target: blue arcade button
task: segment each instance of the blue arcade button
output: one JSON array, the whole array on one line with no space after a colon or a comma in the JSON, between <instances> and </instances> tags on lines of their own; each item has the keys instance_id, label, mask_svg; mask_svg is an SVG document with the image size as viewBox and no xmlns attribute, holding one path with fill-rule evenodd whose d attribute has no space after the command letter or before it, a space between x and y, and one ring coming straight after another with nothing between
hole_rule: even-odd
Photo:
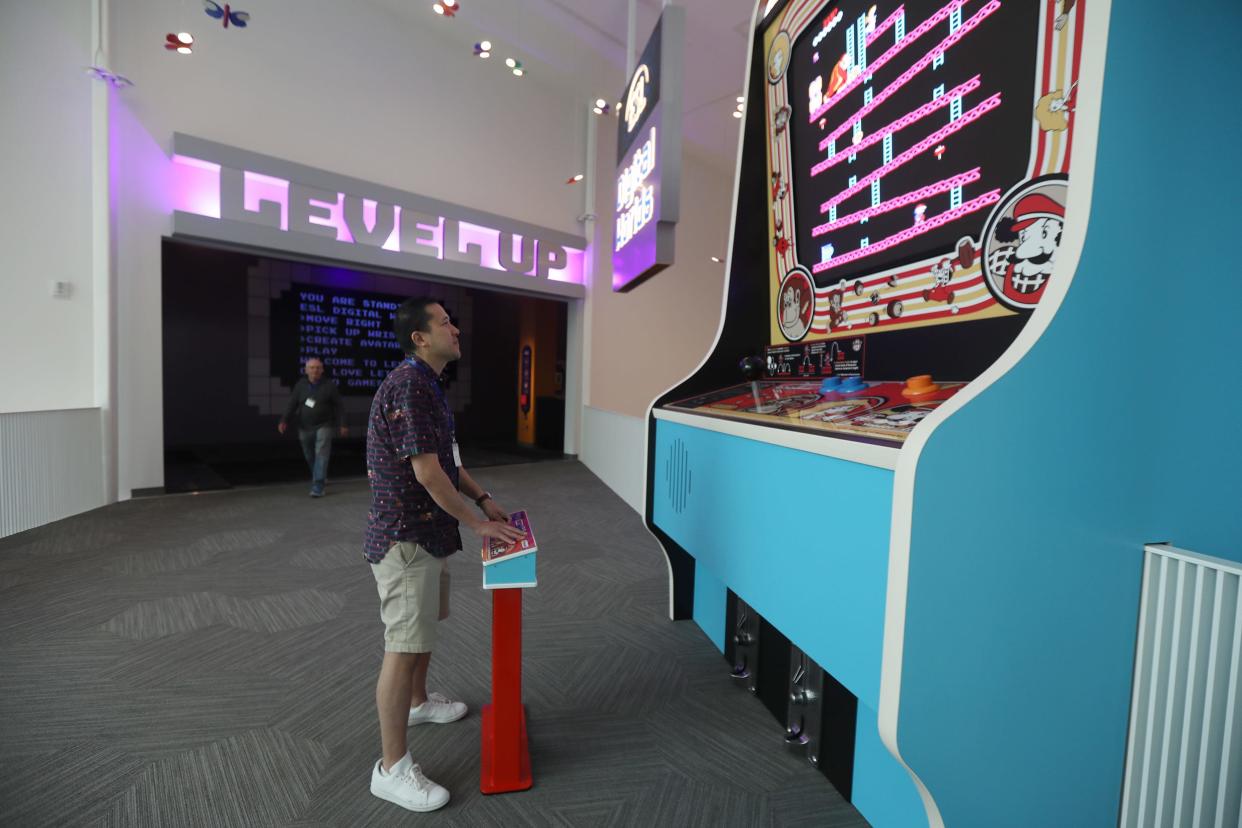
<instances>
[{"instance_id":1,"label":"blue arcade button","mask_svg":"<svg viewBox=\"0 0 1242 828\"><path fill-rule=\"evenodd\" d=\"M867 384L859 377L849 377L845 379L837 390L840 393L850 393L863 390L867 388Z\"/></svg>"},{"instance_id":2,"label":"blue arcade button","mask_svg":"<svg viewBox=\"0 0 1242 828\"><path fill-rule=\"evenodd\" d=\"M819 393L823 394L836 392L841 384L841 378L838 376L831 376L824 379L821 383L819 389Z\"/></svg>"}]
</instances>

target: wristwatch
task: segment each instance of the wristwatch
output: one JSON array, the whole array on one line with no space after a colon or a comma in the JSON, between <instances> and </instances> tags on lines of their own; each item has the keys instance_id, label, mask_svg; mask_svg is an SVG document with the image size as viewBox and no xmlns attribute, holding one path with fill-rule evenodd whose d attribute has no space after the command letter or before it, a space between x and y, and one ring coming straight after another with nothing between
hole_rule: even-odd
<instances>
[{"instance_id":1,"label":"wristwatch","mask_svg":"<svg viewBox=\"0 0 1242 828\"><path fill-rule=\"evenodd\" d=\"M484 491L479 497L474 500L476 506L481 508L482 504L485 500L491 499L492 495L488 492Z\"/></svg>"}]
</instances>

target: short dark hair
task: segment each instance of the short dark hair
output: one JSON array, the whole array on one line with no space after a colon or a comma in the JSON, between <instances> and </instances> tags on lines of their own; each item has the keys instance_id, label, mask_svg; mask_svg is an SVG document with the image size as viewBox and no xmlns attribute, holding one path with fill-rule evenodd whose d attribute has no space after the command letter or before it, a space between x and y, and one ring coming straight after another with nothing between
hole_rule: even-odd
<instances>
[{"instance_id":1,"label":"short dark hair","mask_svg":"<svg viewBox=\"0 0 1242 828\"><path fill-rule=\"evenodd\" d=\"M395 314L393 328L397 340L404 353L413 354L415 350L411 337L415 331L429 332L431 316L428 310L429 306L435 304L442 304L441 300L427 296L421 296L408 299L399 306Z\"/></svg>"}]
</instances>

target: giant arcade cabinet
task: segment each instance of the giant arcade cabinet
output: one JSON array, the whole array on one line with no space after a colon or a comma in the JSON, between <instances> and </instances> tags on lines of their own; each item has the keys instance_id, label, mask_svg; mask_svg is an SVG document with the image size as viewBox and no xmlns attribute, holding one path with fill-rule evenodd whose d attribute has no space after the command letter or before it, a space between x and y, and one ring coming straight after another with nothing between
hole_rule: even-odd
<instances>
[{"instance_id":1,"label":"giant arcade cabinet","mask_svg":"<svg viewBox=\"0 0 1242 828\"><path fill-rule=\"evenodd\" d=\"M1120 37L1105 0L790 0L756 12L722 322L715 345L694 373L654 401L648 422L647 523L669 557L672 617L694 619L726 654L726 668L761 698L842 793L876 826L1116 825L1121 801L1144 543L1195 536L1215 555L1242 554L1236 508L1203 508L1221 498L1216 485L1147 483L1153 467L1215 469L1211 436L1180 428L1176 451L1144 396L1205 372L1184 341L1134 338L1196 306L1197 342L1217 342L1231 327L1211 300L1157 287L1168 270L1211 261L1212 238L1167 262L1153 239L1155 189L1135 187L1136 178L1178 186L1184 204L1208 203L1215 176L1238 183L1237 168L1196 149L1210 116L1179 100L1179 117L1159 118L1142 100L1208 99L1219 59L1238 68L1216 34L1144 2ZM1221 806L1237 815L1236 787L1221 786ZM1170 210L1155 214L1184 233L1191 222ZM1111 215L1092 212L1093 187L1098 190ZM1237 400L1236 369L1222 394ZM1197 220L1220 225L1221 215L1199 211ZM1177 95L1175 76L1196 81ZM1166 56L1188 56L1176 73Z\"/></svg>"}]
</instances>

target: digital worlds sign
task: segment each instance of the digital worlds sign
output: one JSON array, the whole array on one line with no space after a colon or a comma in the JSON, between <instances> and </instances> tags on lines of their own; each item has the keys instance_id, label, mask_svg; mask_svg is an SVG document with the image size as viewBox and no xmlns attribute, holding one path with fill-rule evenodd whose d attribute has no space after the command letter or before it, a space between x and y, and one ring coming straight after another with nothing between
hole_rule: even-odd
<instances>
[{"instance_id":1,"label":"digital worlds sign","mask_svg":"<svg viewBox=\"0 0 1242 828\"><path fill-rule=\"evenodd\" d=\"M619 115L613 254L613 290L626 291L674 262L674 228L679 216L681 165L682 71L685 13L679 6L666 6L626 86Z\"/></svg>"}]
</instances>

